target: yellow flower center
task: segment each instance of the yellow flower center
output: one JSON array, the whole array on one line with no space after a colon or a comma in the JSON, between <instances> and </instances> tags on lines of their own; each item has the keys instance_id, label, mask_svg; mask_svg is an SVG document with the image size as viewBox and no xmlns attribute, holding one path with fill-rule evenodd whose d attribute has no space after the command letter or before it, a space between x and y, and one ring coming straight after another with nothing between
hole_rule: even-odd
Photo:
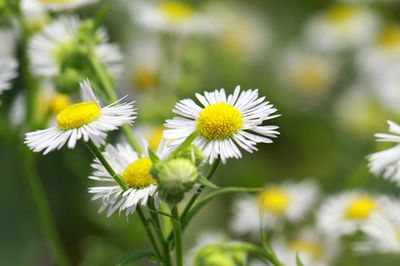
<instances>
[{"instance_id":1,"label":"yellow flower center","mask_svg":"<svg viewBox=\"0 0 400 266\"><path fill-rule=\"evenodd\" d=\"M280 214L283 213L288 206L290 200L289 196L282 188L278 187L269 187L260 193L258 197L258 201L260 205L263 210Z\"/></svg>"},{"instance_id":2,"label":"yellow flower center","mask_svg":"<svg viewBox=\"0 0 400 266\"><path fill-rule=\"evenodd\" d=\"M70 0L40 0L38 1L44 4L48 4L59 3L69 3L72 1Z\"/></svg>"},{"instance_id":3,"label":"yellow flower center","mask_svg":"<svg viewBox=\"0 0 400 266\"><path fill-rule=\"evenodd\" d=\"M161 139L163 132L164 128L160 126L152 129L149 135L148 139L150 148L153 150L156 150Z\"/></svg>"},{"instance_id":4,"label":"yellow flower center","mask_svg":"<svg viewBox=\"0 0 400 266\"><path fill-rule=\"evenodd\" d=\"M147 187L153 184L156 184L156 182L152 176L151 177L150 171L153 164L149 158L142 158L137 160L128 166L125 170L122 176L123 179L128 186L133 188L137 188L139 189Z\"/></svg>"},{"instance_id":5,"label":"yellow flower center","mask_svg":"<svg viewBox=\"0 0 400 266\"><path fill-rule=\"evenodd\" d=\"M330 20L334 23L341 24L347 23L350 18L355 15L357 11L354 7L348 6L336 6L327 11L327 15Z\"/></svg>"},{"instance_id":6,"label":"yellow flower center","mask_svg":"<svg viewBox=\"0 0 400 266\"><path fill-rule=\"evenodd\" d=\"M392 26L387 27L378 38L378 45L379 45L384 48L389 49L397 49L400 45L400 27L396 25L392 25Z\"/></svg>"},{"instance_id":7,"label":"yellow flower center","mask_svg":"<svg viewBox=\"0 0 400 266\"><path fill-rule=\"evenodd\" d=\"M136 88L140 89L145 90L152 88L156 83L156 77L154 71L144 69L140 69L133 75L132 79L131 79Z\"/></svg>"},{"instance_id":8,"label":"yellow flower center","mask_svg":"<svg viewBox=\"0 0 400 266\"><path fill-rule=\"evenodd\" d=\"M358 219L359 220L367 219L372 210L376 208L376 205L375 200L368 196L360 196L351 202L348 206L346 210L346 218L354 220Z\"/></svg>"},{"instance_id":9,"label":"yellow flower center","mask_svg":"<svg viewBox=\"0 0 400 266\"><path fill-rule=\"evenodd\" d=\"M175 22L179 22L186 19L192 15L193 13L193 9L188 5L177 3L170 2L168 3L163 3L161 7L161 8L163 12L166 16L168 20Z\"/></svg>"},{"instance_id":10,"label":"yellow flower center","mask_svg":"<svg viewBox=\"0 0 400 266\"><path fill-rule=\"evenodd\" d=\"M298 252L307 254L308 256L314 260L317 260L321 258L322 254L322 252L319 246L314 243L306 242L308 241L296 240L298 241L294 241L290 244L290 248Z\"/></svg>"},{"instance_id":11,"label":"yellow flower center","mask_svg":"<svg viewBox=\"0 0 400 266\"><path fill-rule=\"evenodd\" d=\"M225 139L230 137L239 130L242 126L242 115L238 109L226 103L216 103L218 104L213 104L206 107L200 112L197 121L197 128L202 136L208 140Z\"/></svg>"},{"instance_id":12,"label":"yellow flower center","mask_svg":"<svg viewBox=\"0 0 400 266\"><path fill-rule=\"evenodd\" d=\"M57 117L57 123L60 128L65 130L69 129L78 128L91 122L97 119L100 115L100 108L98 104L94 102L83 102L75 104L69 106L60 112Z\"/></svg>"},{"instance_id":13,"label":"yellow flower center","mask_svg":"<svg viewBox=\"0 0 400 266\"><path fill-rule=\"evenodd\" d=\"M68 95L67 94L59 93L57 92L51 100L50 99L49 105L49 109L52 113L57 114L59 113L70 105L70 99Z\"/></svg>"},{"instance_id":14,"label":"yellow flower center","mask_svg":"<svg viewBox=\"0 0 400 266\"><path fill-rule=\"evenodd\" d=\"M324 89L328 86L330 81L330 77L325 68L322 62L318 62L318 58L314 60L310 58L310 60L306 60L302 68L296 69L293 75L293 83L299 88L305 92L314 92L319 90Z\"/></svg>"}]
</instances>

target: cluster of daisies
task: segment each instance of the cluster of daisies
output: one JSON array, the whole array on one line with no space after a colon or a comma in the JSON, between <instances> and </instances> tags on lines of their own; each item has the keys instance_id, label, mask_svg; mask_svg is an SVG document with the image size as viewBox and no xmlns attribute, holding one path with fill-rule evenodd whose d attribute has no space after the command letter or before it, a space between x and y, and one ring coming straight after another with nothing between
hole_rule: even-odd
<instances>
[{"instance_id":1,"label":"cluster of daisies","mask_svg":"<svg viewBox=\"0 0 400 266\"><path fill-rule=\"evenodd\" d=\"M278 135L277 126L263 125L263 122L275 117L276 108L265 101L265 97L258 97L258 90L247 90L241 91L239 85L231 95L227 95L223 89L196 95L199 103L195 103L192 99L186 99L177 103L173 111L180 116L166 121L165 125L166 129L162 134L163 140L159 143L166 148L157 147L157 156L165 159L165 153L172 152L194 133L197 134L192 143L198 146L210 164L219 158L224 162L230 158L241 158L241 148L249 152L257 150L256 143L269 143ZM48 153L66 146L73 149L80 140L102 148L105 144L108 132L115 130L126 124L132 125L136 116L135 108L132 102L124 103L123 99L106 106L102 106L99 99L95 96L89 81L85 80L80 85L82 102L72 104L60 111L56 118L56 125L47 129L27 133L25 143L35 152ZM139 153L126 143L120 143L115 145L107 144L102 154L109 165L122 180L126 187L121 186L101 159L97 157L92 164L93 172L89 178L105 185L90 188L88 192L93 194L93 200L101 199L100 211L107 210L107 216L118 210L120 214L123 210L128 215L134 212L137 205L145 206L151 196L157 198L157 180L150 174L153 163L149 156L149 143L142 141L142 153Z\"/></svg>"}]
</instances>

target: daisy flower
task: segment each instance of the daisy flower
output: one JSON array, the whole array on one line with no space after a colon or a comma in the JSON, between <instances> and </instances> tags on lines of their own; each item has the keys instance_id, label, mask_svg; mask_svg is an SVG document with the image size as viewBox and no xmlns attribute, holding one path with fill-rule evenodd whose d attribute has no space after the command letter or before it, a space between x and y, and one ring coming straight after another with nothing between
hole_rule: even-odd
<instances>
[{"instance_id":1,"label":"daisy flower","mask_svg":"<svg viewBox=\"0 0 400 266\"><path fill-rule=\"evenodd\" d=\"M365 45L373 39L378 29L380 23L376 15L366 8L359 7L352 5L338 5L313 16L306 26L305 30L306 38L311 45L317 49L330 52L336 52L345 49L353 49Z\"/></svg>"},{"instance_id":2,"label":"daisy flower","mask_svg":"<svg viewBox=\"0 0 400 266\"><path fill-rule=\"evenodd\" d=\"M124 124L132 124L136 113L134 110L133 102L127 103L116 102L104 107L100 106L99 101L94 94L89 81L85 79L80 85L83 102L70 105L60 112L57 116L57 125L53 127L46 129L28 133L26 135L25 143L35 152L42 152L46 154L54 150L58 150L66 144L71 149L75 147L77 141L81 139L86 142L90 140L97 146L103 145L107 134L106 133L117 129Z\"/></svg>"},{"instance_id":3,"label":"daisy flower","mask_svg":"<svg viewBox=\"0 0 400 266\"><path fill-rule=\"evenodd\" d=\"M350 192L344 192L338 195L332 196L326 199L317 213L317 219L318 227L329 236L336 237L343 235L349 235L356 232L368 221L372 212L380 208L383 197L377 197L361 191L352 191Z\"/></svg>"},{"instance_id":4,"label":"daisy flower","mask_svg":"<svg viewBox=\"0 0 400 266\"><path fill-rule=\"evenodd\" d=\"M297 48L293 48L286 53L282 59L281 65L278 69L278 74L283 83L288 87L295 90L298 94L307 97L313 97L315 98L319 96L326 95L332 87L337 79L338 75L338 67L337 63L333 58L318 52L305 50Z\"/></svg>"},{"instance_id":5,"label":"daisy flower","mask_svg":"<svg viewBox=\"0 0 400 266\"><path fill-rule=\"evenodd\" d=\"M400 202L397 200L388 200L382 203L382 210L373 212L370 219L360 230L366 235L366 239L362 242L360 242L355 245L355 249L361 253L400 253Z\"/></svg>"},{"instance_id":6,"label":"daisy flower","mask_svg":"<svg viewBox=\"0 0 400 266\"><path fill-rule=\"evenodd\" d=\"M215 26L213 21L208 17L206 15L199 12L189 5L184 3L171 1L165 1L158 4L150 3L143 1L134 4L132 8L134 15L132 16L139 25L150 29L184 35L195 34L211 34L215 32Z\"/></svg>"},{"instance_id":7,"label":"daisy flower","mask_svg":"<svg viewBox=\"0 0 400 266\"><path fill-rule=\"evenodd\" d=\"M201 105L201 107L191 99L186 99L182 100L175 105L173 112L184 117L176 117L166 121L165 126L167 128L164 132L163 137L168 140L170 146L177 146L183 142L189 135L196 131L199 133L192 143L199 146L207 157L210 163L220 157L223 163L229 158L241 158L241 153L238 146L251 153L257 150L256 143L272 143L271 138L275 138L279 134L277 126L267 125L261 125L266 120L270 120L280 115L271 115L278 110L271 104L264 101L265 97L258 98L258 90L252 90L240 91L240 86L237 86L232 95L227 96L224 89L204 93L204 96L197 93L196 96Z\"/></svg>"},{"instance_id":8,"label":"daisy flower","mask_svg":"<svg viewBox=\"0 0 400 266\"><path fill-rule=\"evenodd\" d=\"M141 157L127 144L122 145L118 143L115 147L108 143L103 154L103 155L115 172L121 176L128 188L127 190L123 190L119 184L114 179L96 157L92 165L93 173L89 178L101 183L101 185L89 188L89 193L93 195L92 200L101 199L102 204L98 211L100 212L107 210L107 217L111 216L116 211L125 212L127 216L133 213L137 206L146 206L150 198L154 196L157 201L157 183L150 173L152 163L147 153L147 144L144 145L145 154Z\"/></svg>"},{"instance_id":9,"label":"daisy flower","mask_svg":"<svg viewBox=\"0 0 400 266\"><path fill-rule=\"evenodd\" d=\"M55 20L50 24L44 27L42 31L34 35L31 40L29 46L29 53L31 60L31 68L33 73L37 75L51 78L61 73L61 69L70 63L73 68L77 66L71 58L79 59L83 56L78 48L80 47L78 35L82 23L76 16L65 16ZM105 65L109 72L114 75L118 74L121 69L120 64L122 60L122 55L116 45L107 43L108 37L104 29L101 28L96 31L95 36L97 40L95 49L95 53L101 63Z\"/></svg>"},{"instance_id":10,"label":"daisy flower","mask_svg":"<svg viewBox=\"0 0 400 266\"><path fill-rule=\"evenodd\" d=\"M400 186L400 145L398 144L391 148L372 154L368 156L369 164L370 171L375 175L383 175L384 178L396 183ZM388 121L389 126L389 130L392 134L379 133L375 135L377 137L377 141L382 142L389 142L400 143L400 126L396 123L392 121Z\"/></svg>"},{"instance_id":11,"label":"daisy flower","mask_svg":"<svg viewBox=\"0 0 400 266\"><path fill-rule=\"evenodd\" d=\"M334 259L338 257L339 249L338 240L329 239L325 238L317 229L311 227L302 229L296 236L289 241L281 238L271 240L271 245L277 256L285 266L297 266L296 257L298 255L304 265L311 266L327 266L333 263Z\"/></svg>"},{"instance_id":12,"label":"daisy flower","mask_svg":"<svg viewBox=\"0 0 400 266\"><path fill-rule=\"evenodd\" d=\"M305 180L299 183L286 183L279 185L272 185L265 187L263 191L258 194L257 197L246 197L237 201L234 206L234 215L231 226L232 230L240 234L247 233L251 233L255 235L259 234L260 226L260 219L261 217L262 226L268 229L276 228L282 225L285 220L293 223L299 221L304 218L306 214L311 208L317 199L318 193L318 188L313 182Z\"/></svg>"},{"instance_id":13,"label":"daisy flower","mask_svg":"<svg viewBox=\"0 0 400 266\"><path fill-rule=\"evenodd\" d=\"M14 79L17 75L17 62L13 59L8 57L4 57L0 56L0 94L4 91L10 89L11 85L11 80Z\"/></svg>"}]
</instances>

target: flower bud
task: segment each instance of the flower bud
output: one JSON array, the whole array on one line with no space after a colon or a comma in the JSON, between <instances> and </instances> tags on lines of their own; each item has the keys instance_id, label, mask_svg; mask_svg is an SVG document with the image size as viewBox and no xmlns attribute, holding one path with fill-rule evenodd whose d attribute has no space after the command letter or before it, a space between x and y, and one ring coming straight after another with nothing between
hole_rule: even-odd
<instances>
[{"instance_id":1,"label":"flower bud","mask_svg":"<svg viewBox=\"0 0 400 266\"><path fill-rule=\"evenodd\" d=\"M172 205L176 204L182 200L185 192L186 192L192 188L196 181L198 176L198 172L196 166L192 162L192 161L185 158L178 158L160 162L156 164L155 169L153 167L152 174L158 178L159 191L160 197L165 200Z\"/></svg>"},{"instance_id":2,"label":"flower bud","mask_svg":"<svg viewBox=\"0 0 400 266\"><path fill-rule=\"evenodd\" d=\"M192 265L195 266L240 266L245 265L246 257L245 252L237 250L231 250L225 249L216 245L207 245L209 246L202 247L197 253L194 258Z\"/></svg>"},{"instance_id":3,"label":"flower bud","mask_svg":"<svg viewBox=\"0 0 400 266\"><path fill-rule=\"evenodd\" d=\"M181 149L178 153L177 152L173 158L184 158L188 159L197 166L199 166L203 161L205 157L205 156L201 151L199 147L195 145L190 145L190 146L182 150Z\"/></svg>"}]
</instances>

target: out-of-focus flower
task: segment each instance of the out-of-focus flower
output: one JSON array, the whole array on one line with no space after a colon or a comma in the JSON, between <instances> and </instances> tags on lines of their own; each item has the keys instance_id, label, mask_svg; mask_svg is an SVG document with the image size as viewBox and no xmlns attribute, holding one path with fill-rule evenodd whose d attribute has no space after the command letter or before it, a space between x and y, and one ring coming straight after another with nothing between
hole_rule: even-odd
<instances>
[{"instance_id":1,"label":"out-of-focus flower","mask_svg":"<svg viewBox=\"0 0 400 266\"><path fill-rule=\"evenodd\" d=\"M107 132L115 130L124 124L130 124L134 121L136 112L134 110L133 103L121 103L119 101L104 107L100 107L99 101L95 96L88 80L84 80L80 85L83 102L74 104L69 106L60 112L57 116L57 125L53 127L46 129L28 133L26 135L25 143L35 152L42 152L46 154L54 150L59 149L67 143L69 148L74 148L78 140L82 139L87 143L90 139L97 146L104 144Z\"/></svg>"},{"instance_id":2,"label":"out-of-focus flower","mask_svg":"<svg viewBox=\"0 0 400 266\"><path fill-rule=\"evenodd\" d=\"M156 151L160 146L160 142L162 141L162 137L164 128L162 125L148 124L139 124L135 126L134 134L140 139L144 139L149 143L149 147L154 151Z\"/></svg>"},{"instance_id":3,"label":"out-of-focus flower","mask_svg":"<svg viewBox=\"0 0 400 266\"><path fill-rule=\"evenodd\" d=\"M382 174L384 178L396 183L398 185L400 185L400 144L398 144L391 148L372 154L368 158L370 171L375 175L380 175ZM388 121L389 127L389 132L394 133L390 134L380 133L376 134L377 141L382 142L387 142L400 143L400 125L392 121Z\"/></svg>"},{"instance_id":4,"label":"out-of-focus flower","mask_svg":"<svg viewBox=\"0 0 400 266\"><path fill-rule=\"evenodd\" d=\"M356 84L346 89L343 95L339 96L337 101L335 104L335 116L336 116L338 125L353 133L361 136L370 137L370 135L380 129L382 124L382 119L386 113L385 109L376 98L372 96L366 85Z\"/></svg>"},{"instance_id":5,"label":"out-of-focus flower","mask_svg":"<svg viewBox=\"0 0 400 266\"><path fill-rule=\"evenodd\" d=\"M32 72L37 75L51 78L56 76L65 71L81 70L83 61L82 58L86 58L86 51L80 49L83 48L79 45L80 37L80 29L84 24L76 16L64 16L54 21L40 32L34 35L29 45L29 54L31 58L31 64ZM121 67L122 55L116 45L107 43L108 37L105 31L101 28L96 31L93 42L95 43L95 54L101 63L103 63L110 73L115 74L120 73Z\"/></svg>"},{"instance_id":6,"label":"out-of-focus flower","mask_svg":"<svg viewBox=\"0 0 400 266\"><path fill-rule=\"evenodd\" d=\"M268 229L277 229L282 226L284 221L297 222L305 218L306 214L312 207L316 200L318 193L318 187L312 182L307 180L299 183L285 183L281 185L272 185L267 187L255 197L247 197L239 200L235 203L234 210L234 217L231 226L234 231L238 233L250 233L257 235L260 229L260 217L263 226Z\"/></svg>"},{"instance_id":7,"label":"out-of-focus flower","mask_svg":"<svg viewBox=\"0 0 400 266\"><path fill-rule=\"evenodd\" d=\"M331 265L338 256L339 248L338 241L334 239L328 239L314 228L306 228L301 230L297 236L290 241L285 241L282 237L271 241L271 245L281 262L288 266L296 266L296 256L298 255L304 265L311 266L326 266Z\"/></svg>"},{"instance_id":8,"label":"out-of-focus flower","mask_svg":"<svg viewBox=\"0 0 400 266\"><path fill-rule=\"evenodd\" d=\"M334 6L315 15L307 24L305 30L306 38L311 45L316 48L323 51L336 52L345 49L352 49L360 47L370 42L375 36L380 24L378 17L372 12L366 8L354 5L341 5L337 6Z\"/></svg>"},{"instance_id":9,"label":"out-of-focus flower","mask_svg":"<svg viewBox=\"0 0 400 266\"><path fill-rule=\"evenodd\" d=\"M14 58L4 57L0 56L0 96L3 91L10 89L11 85L11 80L15 78L17 75L17 63Z\"/></svg>"},{"instance_id":10,"label":"out-of-focus flower","mask_svg":"<svg viewBox=\"0 0 400 266\"><path fill-rule=\"evenodd\" d=\"M31 30L36 31L40 30L51 21L51 18L42 4L40 0L21 0L20 4L21 6L21 11L23 12L25 20L27 25Z\"/></svg>"},{"instance_id":11,"label":"out-of-focus flower","mask_svg":"<svg viewBox=\"0 0 400 266\"><path fill-rule=\"evenodd\" d=\"M355 249L361 253L400 253L400 201L392 199L382 203L382 209L373 212L368 222L361 227L361 231L366 235L366 239L362 242L356 244Z\"/></svg>"},{"instance_id":12,"label":"out-of-focus flower","mask_svg":"<svg viewBox=\"0 0 400 266\"><path fill-rule=\"evenodd\" d=\"M81 7L82 6L98 2L98 0L23 0L26 2L34 2L51 11L60 11L72 9Z\"/></svg>"},{"instance_id":13,"label":"out-of-focus flower","mask_svg":"<svg viewBox=\"0 0 400 266\"><path fill-rule=\"evenodd\" d=\"M164 132L163 137L168 140L170 146L179 146L191 133L199 132L193 143L201 148L202 152L207 156L210 163L220 157L223 163L229 158L241 158L241 153L238 147L240 147L251 153L257 149L255 145L258 143L272 143L271 138L275 138L279 133L276 126L267 125L263 126L262 123L266 120L272 119L280 115L271 115L278 110L271 104L264 101L265 97L258 98L258 90L248 90L240 92L240 86L237 86L233 94L227 97L224 89L204 93L204 96L197 93L196 96L202 106L201 107L191 99L186 99L182 100L175 105L173 112L181 116L166 121L165 126L167 128Z\"/></svg>"},{"instance_id":14,"label":"out-of-focus flower","mask_svg":"<svg viewBox=\"0 0 400 266\"><path fill-rule=\"evenodd\" d=\"M93 186L89 188L89 193L94 194L91 200L96 200L100 199L102 203L99 212L107 210L107 217L111 216L116 211L125 212L127 216L133 213L137 206L146 206L149 200L153 196L157 198L157 183L150 173L151 168L153 164L147 153L147 148L143 147L146 152L140 157L128 144L123 145L119 144L115 147L110 144L106 146L105 150L102 154L116 173L120 175L128 188L125 192L121 187L113 178L100 162L97 158L92 164L93 172L89 178L106 185Z\"/></svg>"},{"instance_id":15,"label":"out-of-focus flower","mask_svg":"<svg viewBox=\"0 0 400 266\"><path fill-rule=\"evenodd\" d=\"M349 191L327 198L321 207L317 214L318 227L330 237L339 237L343 235L349 235L358 231L369 219L372 212L380 208L383 197L377 197L362 191Z\"/></svg>"},{"instance_id":16,"label":"out-of-focus flower","mask_svg":"<svg viewBox=\"0 0 400 266\"><path fill-rule=\"evenodd\" d=\"M271 31L267 24L263 22L254 10L246 10L245 7L230 5L226 3L214 3L208 7L210 15L214 18L218 27L219 31L217 36L219 44L224 52L228 52L233 56L245 59L251 61L262 58L271 40Z\"/></svg>"},{"instance_id":17,"label":"out-of-focus flower","mask_svg":"<svg viewBox=\"0 0 400 266\"><path fill-rule=\"evenodd\" d=\"M195 9L191 6L184 3L172 1L164 1L158 4L141 1L142 2L137 2L132 6L133 16L132 16L136 22L144 27L154 30L164 31L166 32L185 35L192 34L210 34L214 33L216 29L215 24L211 18Z\"/></svg>"},{"instance_id":18,"label":"out-of-focus flower","mask_svg":"<svg viewBox=\"0 0 400 266\"><path fill-rule=\"evenodd\" d=\"M373 44L368 46L361 50L357 57L357 63L361 73L365 79L371 80L373 78L379 77L383 73L391 69L399 64L400 56L400 26L395 24L383 28ZM381 90L380 86L376 88L376 91Z\"/></svg>"},{"instance_id":19,"label":"out-of-focus flower","mask_svg":"<svg viewBox=\"0 0 400 266\"><path fill-rule=\"evenodd\" d=\"M15 55L17 44L17 35L15 31L13 29L9 28L5 28L1 27L0 30L0 41L1 39L0 46L0 57L14 57Z\"/></svg>"},{"instance_id":20,"label":"out-of-focus flower","mask_svg":"<svg viewBox=\"0 0 400 266\"><path fill-rule=\"evenodd\" d=\"M326 94L327 94L334 84L338 75L338 67L336 62L332 57L316 52L307 51L299 49L290 49L284 56L279 69L278 70L278 74L282 82L286 83L286 86L296 91L299 95L311 98L317 98Z\"/></svg>"}]
</instances>

